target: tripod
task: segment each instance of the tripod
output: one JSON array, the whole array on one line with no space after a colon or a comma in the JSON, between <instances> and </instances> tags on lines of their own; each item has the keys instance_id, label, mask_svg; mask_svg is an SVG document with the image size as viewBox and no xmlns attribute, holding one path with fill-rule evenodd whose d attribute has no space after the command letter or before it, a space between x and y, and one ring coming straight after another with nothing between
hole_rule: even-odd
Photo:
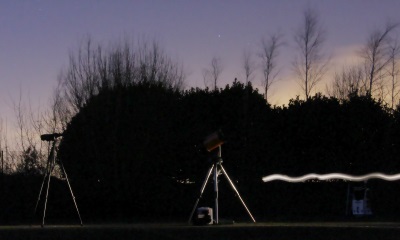
<instances>
[{"instance_id":1,"label":"tripod","mask_svg":"<svg viewBox=\"0 0 400 240\"><path fill-rule=\"evenodd\" d=\"M60 141L56 138L62 135L55 135L48 139L44 138L43 139L44 134L43 136L42 134L42 140L48 141L52 141L52 146L50 151L49 154L47 162L46 169L39 193L34 212L34 216L36 213L41 197L44 185L47 178L47 183L44 207L41 226L44 227L45 221L46 213L50 184L51 176L56 164L60 166L63 175L64 175L68 185L78 216L80 221L80 225L83 226L82 220L80 214L70 183L68 177L61 159L58 159L56 155L56 149L58 146L59 142Z\"/></svg>"},{"instance_id":2,"label":"tripod","mask_svg":"<svg viewBox=\"0 0 400 240\"><path fill-rule=\"evenodd\" d=\"M215 200L214 198L215 203L214 208L214 224L218 224L219 222L218 207L218 176L221 170L223 174L224 174L230 184L232 188L235 192L252 220L254 223L256 222L250 211L241 197L237 189L231 180L226 171L222 165L221 148L219 145L218 149L218 153L217 157L214 161L208 172L201 188L199 196L197 199L193 208L188 222L190 223L192 220L195 211L199 202L202 197L204 191L208 181L211 175L212 172L213 174L214 188Z\"/></svg>"}]
</instances>

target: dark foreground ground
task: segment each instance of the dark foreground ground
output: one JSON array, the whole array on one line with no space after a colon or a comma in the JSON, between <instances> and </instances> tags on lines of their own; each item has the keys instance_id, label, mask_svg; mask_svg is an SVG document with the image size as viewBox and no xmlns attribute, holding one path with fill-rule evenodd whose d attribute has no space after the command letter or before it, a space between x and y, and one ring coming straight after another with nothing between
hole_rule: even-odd
<instances>
[{"instance_id":1,"label":"dark foreground ground","mask_svg":"<svg viewBox=\"0 0 400 240\"><path fill-rule=\"evenodd\" d=\"M26 240L31 239L117 239L127 239L188 239L192 240L201 239L239 239L243 240L250 239L277 240L306 240L321 239L328 240L333 239L338 240L343 239L364 240L373 239L377 240L396 239L400 239L400 223L396 222L362 222L352 223L348 222L300 223L287 223L272 222L268 223L245 224L241 223L206 226L193 226L186 224L110 224L102 225L100 224L86 225L82 227L78 225L48 225L43 228L39 226L29 226L25 225L17 226L0 226L0 239L22 239Z\"/></svg>"}]
</instances>

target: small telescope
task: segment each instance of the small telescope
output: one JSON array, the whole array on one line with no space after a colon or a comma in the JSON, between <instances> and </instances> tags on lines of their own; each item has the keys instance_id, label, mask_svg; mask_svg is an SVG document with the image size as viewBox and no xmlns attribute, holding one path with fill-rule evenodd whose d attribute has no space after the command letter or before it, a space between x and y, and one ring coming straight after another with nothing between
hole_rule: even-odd
<instances>
[{"instance_id":1,"label":"small telescope","mask_svg":"<svg viewBox=\"0 0 400 240\"><path fill-rule=\"evenodd\" d=\"M54 133L50 134L45 134L41 135L41 140L44 141L53 141L57 138L63 136L63 134L61 133Z\"/></svg>"},{"instance_id":2,"label":"small telescope","mask_svg":"<svg viewBox=\"0 0 400 240\"><path fill-rule=\"evenodd\" d=\"M202 196L208 181L213 173L214 197L214 208L212 212L210 208L199 208L194 224L212 224L210 223L219 224L218 201L218 176L221 174L225 175L232 188L235 192L237 197L238 197L254 223L256 222L250 211L241 197L237 189L222 165L221 146L224 142L224 137L222 132L223 131L219 130L206 137L203 143L204 147L210 152L218 147L218 152L210 162L213 162L209 170L201 188L199 196L196 201L189 218L189 224L192 220L193 216L196 211L199 202Z\"/></svg>"},{"instance_id":3,"label":"small telescope","mask_svg":"<svg viewBox=\"0 0 400 240\"><path fill-rule=\"evenodd\" d=\"M221 130L219 130L215 132L206 137L206 138L203 143L204 147L206 148L208 152L210 152L224 143L224 138L223 134Z\"/></svg>"}]
</instances>

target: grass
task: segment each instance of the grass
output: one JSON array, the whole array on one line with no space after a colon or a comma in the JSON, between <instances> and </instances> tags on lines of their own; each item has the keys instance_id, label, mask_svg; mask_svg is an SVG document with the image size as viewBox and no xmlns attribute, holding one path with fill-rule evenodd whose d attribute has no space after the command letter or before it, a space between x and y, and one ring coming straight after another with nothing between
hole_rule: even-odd
<instances>
[{"instance_id":1,"label":"grass","mask_svg":"<svg viewBox=\"0 0 400 240\"><path fill-rule=\"evenodd\" d=\"M303 240L323 239L326 240L344 240L348 239L357 240L366 240L373 239L386 240L399 239L400 233L400 223L394 222L327 222L323 223L317 222L299 222L295 223L281 222L268 222L270 223L243 224L245 223L207 226L192 226L184 223L170 224L161 223L143 224L100 224L86 225L82 227L78 225L47 225L43 228L39 226L30 226L26 225L12 226L0 226L0 239L58 239L62 240L67 239L117 239L121 240L126 239L168 239L173 240L188 239L192 240L203 239L211 240L218 239L239 239L243 240L250 239L277 240Z\"/></svg>"}]
</instances>

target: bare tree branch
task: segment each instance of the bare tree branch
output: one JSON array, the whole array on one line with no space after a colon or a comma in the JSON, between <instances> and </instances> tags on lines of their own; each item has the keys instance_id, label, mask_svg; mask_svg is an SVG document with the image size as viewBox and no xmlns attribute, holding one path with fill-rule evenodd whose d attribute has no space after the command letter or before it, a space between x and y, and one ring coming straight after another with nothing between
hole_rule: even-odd
<instances>
[{"instance_id":1,"label":"bare tree branch","mask_svg":"<svg viewBox=\"0 0 400 240\"><path fill-rule=\"evenodd\" d=\"M203 69L202 74L203 74L203 78L205 85L206 86L212 85L211 86L212 89L216 90L218 89L218 81L223 70L223 65L222 67L221 59L216 57L213 57L210 64L209 68L207 68Z\"/></svg>"},{"instance_id":2,"label":"bare tree branch","mask_svg":"<svg viewBox=\"0 0 400 240\"><path fill-rule=\"evenodd\" d=\"M59 77L60 85L58 90L54 99L54 106L61 109L56 110L60 114L68 114L63 116L59 115L60 119L64 124L83 107L90 98L105 89L130 85L141 82L156 82L175 89L182 89L184 84L185 76L182 65L179 65L169 57L167 55L156 41L151 42L145 41L138 41L136 45L126 39L124 42L115 44L106 50L99 44L95 47L90 38L88 38L85 43L79 47L77 53L71 52L69 58L69 65L67 69L61 72Z\"/></svg>"},{"instance_id":3,"label":"bare tree branch","mask_svg":"<svg viewBox=\"0 0 400 240\"><path fill-rule=\"evenodd\" d=\"M252 59L252 52L249 50L251 49L246 49L243 51L242 60L242 64L245 76L245 83L246 85L253 80L254 76L253 77L256 67L256 66L253 60Z\"/></svg>"},{"instance_id":4,"label":"bare tree branch","mask_svg":"<svg viewBox=\"0 0 400 240\"><path fill-rule=\"evenodd\" d=\"M262 38L261 43L261 53L260 51L259 56L262 62L261 64L263 75L263 84L265 92L264 95L265 100L268 102L268 93L272 84L276 81L276 78L279 72L277 69L277 64L278 52L279 48L283 45L282 39L282 35L276 33L271 35L270 35L268 39Z\"/></svg>"},{"instance_id":5,"label":"bare tree branch","mask_svg":"<svg viewBox=\"0 0 400 240\"><path fill-rule=\"evenodd\" d=\"M400 46L397 38L395 40L391 42L390 47L389 57L390 61L387 72L388 72L390 79L389 89L390 93L390 102L389 102L392 109L396 107L397 100L399 96L400 92L399 85L400 85L398 77L400 73L399 64Z\"/></svg>"},{"instance_id":6,"label":"bare tree branch","mask_svg":"<svg viewBox=\"0 0 400 240\"><path fill-rule=\"evenodd\" d=\"M373 87L386 76L382 71L390 62L390 47L391 33L398 27L398 23L387 23L384 29L377 29L372 32L369 36L365 45L362 49L360 53L361 57L364 59L366 72L367 74L366 84L369 96L371 96L374 91Z\"/></svg>"},{"instance_id":7,"label":"bare tree branch","mask_svg":"<svg viewBox=\"0 0 400 240\"><path fill-rule=\"evenodd\" d=\"M348 99L349 96L353 94L361 95L366 94L366 90L363 84L363 80L365 77L364 72L362 66L351 66L349 67L343 67L341 72L335 72L333 80L329 86L327 86L327 94L332 97L338 98L339 100L343 100Z\"/></svg>"},{"instance_id":8,"label":"bare tree branch","mask_svg":"<svg viewBox=\"0 0 400 240\"><path fill-rule=\"evenodd\" d=\"M307 8L304 13L303 24L297 31L294 36L294 39L299 53L294 62L293 63L294 70L299 80L299 84L307 99L311 92L322 79L327 70L329 59L326 59L321 53L321 48L325 40L326 33L320 25L317 13L313 9Z\"/></svg>"}]
</instances>

